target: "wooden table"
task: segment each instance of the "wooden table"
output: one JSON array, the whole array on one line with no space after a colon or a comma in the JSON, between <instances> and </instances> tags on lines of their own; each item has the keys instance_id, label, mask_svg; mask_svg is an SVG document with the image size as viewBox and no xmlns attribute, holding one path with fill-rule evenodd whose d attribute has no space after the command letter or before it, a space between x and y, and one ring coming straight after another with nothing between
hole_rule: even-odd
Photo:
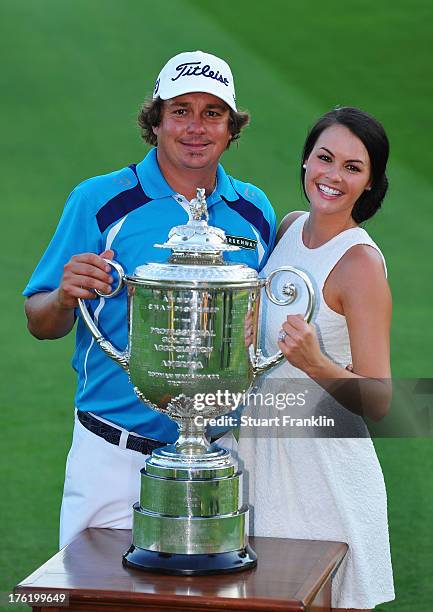
<instances>
[{"instance_id":1,"label":"wooden table","mask_svg":"<svg viewBox=\"0 0 433 612\"><path fill-rule=\"evenodd\" d=\"M99 612L116 612L126 610L144 610L152 612L174 610L181 610L185 612L233 610L240 611L297 611L324 612L330 610L331 579L347 550L347 544L333 542L252 537L249 541L258 554L258 566L254 569L232 574L188 577L163 575L125 568L121 564L121 555L129 547L131 540L131 531L90 528L85 531L71 543L19 584L15 591L28 594L40 591L64 591L69 595L69 608L34 607L33 610L52 612L56 610Z\"/></svg>"}]
</instances>

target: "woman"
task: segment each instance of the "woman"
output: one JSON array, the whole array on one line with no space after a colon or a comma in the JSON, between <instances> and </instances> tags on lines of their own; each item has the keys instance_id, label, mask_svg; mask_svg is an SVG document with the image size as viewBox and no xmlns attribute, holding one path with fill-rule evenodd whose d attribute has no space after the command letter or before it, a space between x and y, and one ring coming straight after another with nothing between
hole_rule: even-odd
<instances>
[{"instance_id":1,"label":"woman","mask_svg":"<svg viewBox=\"0 0 433 612\"><path fill-rule=\"evenodd\" d=\"M276 389L272 382L291 390L296 381L287 384L287 379L313 378L326 400L315 406L315 415L333 404L337 411L351 416L350 431L360 432L360 415L365 414L378 421L386 412L390 399L389 333L391 313L391 298L387 283L385 262L379 248L359 224L372 217L380 207L387 190L386 166L389 150L388 140L382 126L374 119L356 108L338 108L321 117L311 130L304 145L301 174L303 188L310 205L310 213L294 212L286 216L279 229L279 241L264 270L265 274L282 265L292 265L307 272L315 284L317 304L312 324L307 324L300 315L284 315L282 307L266 303L263 325L267 352L274 352L277 343L286 359L265 378L261 388ZM387 522L386 493L381 470L370 437L350 437L264 438L256 431L257 439L241 435L239 452L249 476L249 498L254 510L254 534L264 536L343 541L348 543L349 550L333 581L332 610L370 610L380 603L394 599L394 595ZM357 393L353 393L353 384L358 385Z\"/></svg>"}]
</instances>

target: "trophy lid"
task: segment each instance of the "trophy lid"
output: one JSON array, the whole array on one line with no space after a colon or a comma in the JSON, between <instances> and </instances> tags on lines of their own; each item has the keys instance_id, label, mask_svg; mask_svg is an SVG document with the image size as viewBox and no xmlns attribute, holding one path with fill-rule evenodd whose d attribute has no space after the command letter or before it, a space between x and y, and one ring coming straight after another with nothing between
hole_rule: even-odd
<instances>
[{"instance_id":1,"label":"trophy lid","mask_svg":"<svg viewBox=\"0 0 433 612\"><path fill-rule=\"evenodd\" d=\"M169 259L169 263L181 263L192 262L197 265L220 264L225 263L221 254L225 251L233 251L240 250L238 246L228 245L225 233L222 229L207 224L209 218L205 196L205 189L197 188L197 197L190 201L190 218L187 224L176 226L170 230L167 241L162 244L154 244L158 248L168 248L172 250L172 254Z\"/></svg>"},{"instance_id":2,"label":"trophy lid","mask_svg":"<svg viewBox=\"0 0 433 612\"><path fill-rule=\"evenodd\" d=\"M225 233L222 229L208 225L207 221L203 220L190 219L187 224L173 227L170 231L166 243L153 245L158 248L170 248L173 252L169 261L183 263L186 255L188 254L192 256L198 255L196 264L205 265L210 258L205 255L220 259L223 264L221 253L225 251L235 251L240 249L240 247L228 244Z\"/></svg>"},{"instance_id":3,"label":"trophy lid","mask_svg":"<svg viewBox=\"0 0 433 612\"><path fill-rule=\"evenodd\" d=\"M186 224L173 227L169 233L167 241L161 244L153 244L158 248L168 248L172 251L167 263L148 263L137 267L133 276L127 277L130 281L139 283L147 280L161 282L190 282L243 283L257 280L258 276L256 271L243 264L230 264L224 261L223 252L240 250L240 247L228 244L225 232L221 229L208 224L209 217L205 197L205 189L197 188L197 197L190 201L190 219Z\"/></svg>"}]
</instances>

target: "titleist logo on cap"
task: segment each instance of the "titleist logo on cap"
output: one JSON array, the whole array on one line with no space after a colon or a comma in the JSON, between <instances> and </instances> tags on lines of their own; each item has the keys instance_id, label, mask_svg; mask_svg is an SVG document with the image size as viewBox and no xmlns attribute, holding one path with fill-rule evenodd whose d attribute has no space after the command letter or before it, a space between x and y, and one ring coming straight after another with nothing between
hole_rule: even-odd
<instances>
[{"instance_id":1,"label":"titleist logo on cap","mask_svg":"<svg viewBox=\"0 0 433 612\"><path fill-rule=\"evenodd\" d=\"M160 97L163 101L190 93L206 93L218 97L229 106L232 110L237 111L234 85L232 73L229 65L223 60L211 54L200 51L180 53L170 59L164 66L160 72L154 88L153 97Z\"/></svg>"},{"instance_id":2,"label":"titleist logo on cap","mask_svg":"<svg viewBox=\"0 0 433 612\"><path fill-rule=\"evenodd\" d=\"M210 65L206 64L202 66L202 62L191 62L180 64L174 69L179 73L173 78L172 76L171 81L176 81L182 77L191 76L203 76L208 78L213 79L223 84L228 87L229 85L229 80L225 77L217 70L215 71L211 69Z\"/></svg>"}]
</instances>

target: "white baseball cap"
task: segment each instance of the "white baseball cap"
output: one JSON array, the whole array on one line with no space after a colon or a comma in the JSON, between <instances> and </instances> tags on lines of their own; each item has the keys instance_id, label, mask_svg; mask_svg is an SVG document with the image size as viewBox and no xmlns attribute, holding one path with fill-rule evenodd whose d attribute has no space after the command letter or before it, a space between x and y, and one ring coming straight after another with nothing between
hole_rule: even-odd
<instances>
[{"instance_id":1,"label":"white baseball cap","mask_svg":"<svg viewBox=\"0 0 433 612\"><path fill-rule=\"evenodd\" d=\"M159 97L165 100L188 93L203 92L217 96L229 105L233 110L237 111L233 76L229 66L224 60L213 55L199 51L180 53L169 60L162 69L156 81L153 94L153 98Z\"/></svg>"}]
</instances>

